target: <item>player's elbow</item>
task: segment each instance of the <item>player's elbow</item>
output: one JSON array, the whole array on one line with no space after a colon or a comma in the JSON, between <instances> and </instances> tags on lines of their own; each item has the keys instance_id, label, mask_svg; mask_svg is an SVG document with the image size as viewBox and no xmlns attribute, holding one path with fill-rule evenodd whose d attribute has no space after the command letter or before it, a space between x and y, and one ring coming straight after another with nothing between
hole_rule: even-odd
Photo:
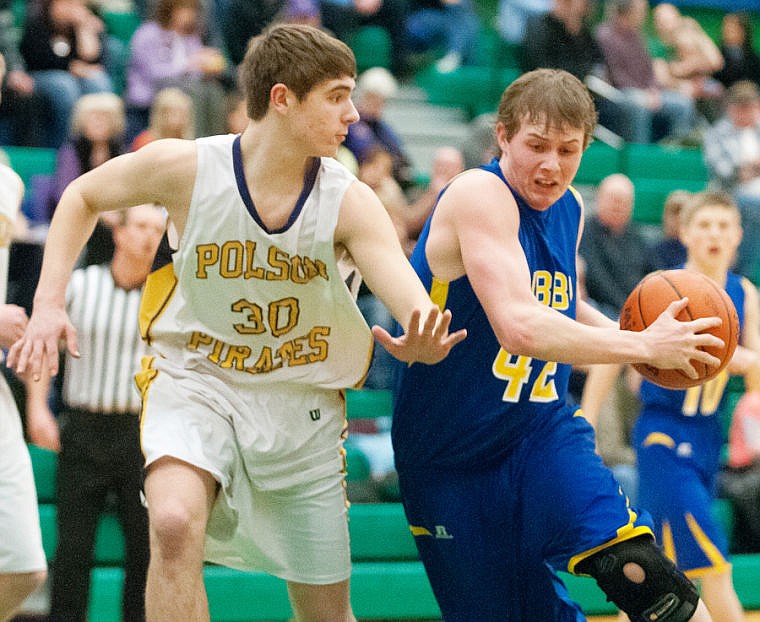
<instances>
[{"instance_id":1,"label":"player's elbow","mask_svg":"<svg viewBox=\"0 0 760 622\"><path fill-rule=\"evenodd\" d=\"M499 342L503 349L511 354L533 356L540 346L540 335L538 330L533 324L528 317L513 317L497 334Z\"/></svg>"}]
</instances>

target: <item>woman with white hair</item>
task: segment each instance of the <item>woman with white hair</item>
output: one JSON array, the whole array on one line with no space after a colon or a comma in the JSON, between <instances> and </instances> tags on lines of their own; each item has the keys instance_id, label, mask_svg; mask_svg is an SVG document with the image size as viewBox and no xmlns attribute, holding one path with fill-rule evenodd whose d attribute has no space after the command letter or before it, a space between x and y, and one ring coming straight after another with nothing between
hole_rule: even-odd
<instances>
[{"instance_id":1,"label":"woman with white hair","mask_svg":"<svg viewBox=\"0 0 760 622\"><path fill-rule=\"evenodd\" d=\"M124 152L125 112L122 98L112 93L98 93L81 96L77 101L72 114L70 135L68 140L59 148L51 196L52 205L56 205L67 185L76 178L112 158ZM87 264L103 263L109 261L113 253L113 242L111 234L111 226L106 217L100 220L87 245L85 260Z\"/></svg>"}]
</instances>

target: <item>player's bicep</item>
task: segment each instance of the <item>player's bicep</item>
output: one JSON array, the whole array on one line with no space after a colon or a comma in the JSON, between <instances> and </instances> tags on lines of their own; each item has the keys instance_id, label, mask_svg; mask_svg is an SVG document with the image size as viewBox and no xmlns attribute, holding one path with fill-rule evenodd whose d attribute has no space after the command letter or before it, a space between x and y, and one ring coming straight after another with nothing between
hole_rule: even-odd
<instances>
[{"instance_id":1,"label":"player's bicep","mask_svg":"<svg viewBox=\"0 0 760 622\"><path fill-rule=\"evenodd\" d=\"M192 193L196 167L194 143L189 141L163 140L152 143L137 151L116 157L80 177L69 185L71 189L79 193L87 205L100 212L116 210L135 205L151 203L165 206L176 223L175 213L179 206L188 206Z\"/></svg>"}]
</instances>

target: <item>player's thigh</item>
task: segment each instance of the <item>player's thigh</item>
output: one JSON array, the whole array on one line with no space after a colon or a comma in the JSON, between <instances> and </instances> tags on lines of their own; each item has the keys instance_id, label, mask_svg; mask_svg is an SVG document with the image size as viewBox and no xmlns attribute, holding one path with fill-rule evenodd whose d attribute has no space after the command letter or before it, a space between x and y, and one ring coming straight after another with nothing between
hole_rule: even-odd
<instances>
[{"instance_id":1,"label":"player's thigh","mask_svg":"<svg viewBox=\"0 0 760 622\"><path fill-rule=\"evenodd\" d=\"M532 546L540 550L555 567L565 569L573 556L596 547L620 535L620 530L632 521L636 522L640 519L629 511L628 500L610 471L603 463L595 450L593 431L584 418L571 416L559 420L550 428L524 443L514 460L522 465L516 494L522 498L517 519L519 528L530 535Z\"/></svg>"},{"instance_id":2,"label":"player's thigh","mask_svg":"<svg viewBox=\"0 0 760 622\"><path fill-rule=\"evenodd\" d=\"M422 480L401 476L400 483L408 520L437 601L447 622L501 622L505 620L540 620L573 621L582 619L573 605L556 595L564 589L542 559L541 546L534 546L535 536L521 526L518 521L520 501L512 492L514 482L503 467L469 475L449 474Z\"/></svg>"},{"instance_id":3,"label":"player's thigh","mask_svg":"<svg viewBox=\"0 0 760 622\"><path fill-rule=\"evenodd\" d=\"M355 621L350 605L349 590L349 579L337 583L320 585L308 584L290 581L287 584L289 597L296 617L297 622L351 622Z\"/></svg>"}]
</instances>

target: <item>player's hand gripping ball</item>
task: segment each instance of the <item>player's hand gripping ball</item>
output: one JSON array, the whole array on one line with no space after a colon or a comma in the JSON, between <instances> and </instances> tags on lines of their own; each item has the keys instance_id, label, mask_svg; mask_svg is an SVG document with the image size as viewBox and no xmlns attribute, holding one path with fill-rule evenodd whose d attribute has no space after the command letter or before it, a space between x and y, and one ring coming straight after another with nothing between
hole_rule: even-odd
<instances>
[{"instance_id":1,"label":"player's hand gripping ball","mask_svg":"<svg viewBox=\"0 0 760 622\"><path fill-rule=\"evenodd\" d=\"M704 317L719 316L723 324L708 331L721 339L725 344L723 348L709 347L705 349L722 361L718 367L710 367L697 361L693 363L699 374L697 379L690 378L678 369L660 369L647 364L634 364L634 368L648 380L665 388L683 389L703 383L718 375L728 364L738 344L739 332L739 320L734 304L726 292L708 277L696 272L681 269L655 272L642 279L626 300L620 313L620 325L623 330L643 331L674 301L688 296L688 306L675 318L681 321L689 321Z\"/></svg>"}]
</instances>

